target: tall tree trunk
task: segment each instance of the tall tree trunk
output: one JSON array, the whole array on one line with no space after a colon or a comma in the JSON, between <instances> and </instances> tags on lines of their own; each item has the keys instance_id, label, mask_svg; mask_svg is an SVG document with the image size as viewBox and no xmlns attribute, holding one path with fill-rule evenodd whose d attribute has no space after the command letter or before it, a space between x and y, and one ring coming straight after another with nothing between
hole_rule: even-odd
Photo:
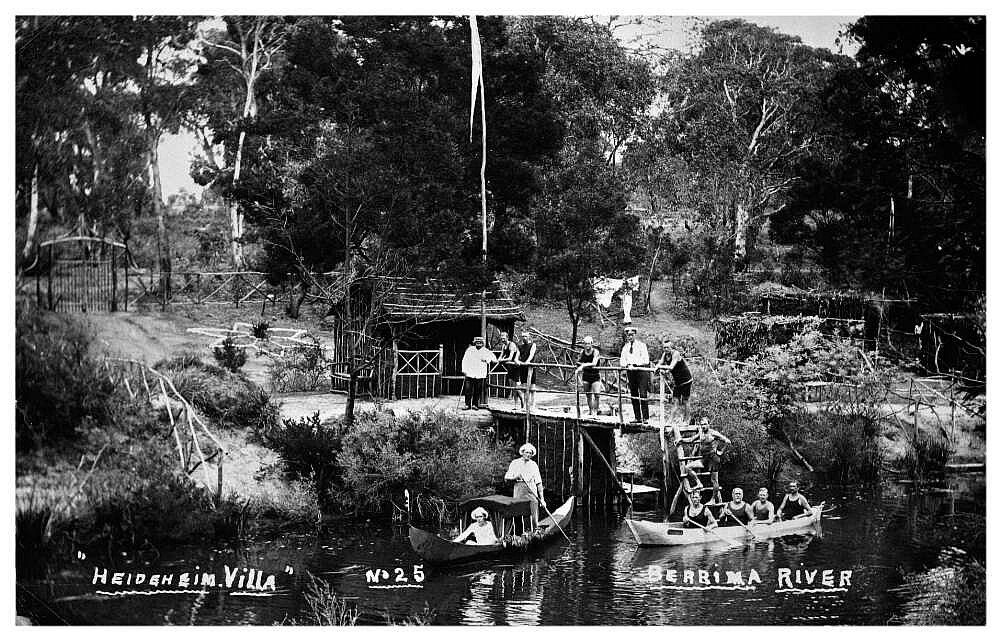
<instances>
[{"instance_id":1,"label":"tall tree trunk","mask_svg":"<svg viewBox=\"0 0 1000 638\"><path fill-rule=\"evenodd\" d=\"M351 241L352 225L352 217L350 209L345 205L345 221L344 225L345 237L345 252L344 267L346 280L346 290L344 300L345 314L348 330L354 330L353 307L351 301L352 255ZM345 410L344 424L348 429L354 425L354 411L357 389L357 366L356 357L357 351L355 340L360 337L353 335L348 340L348 370L349 376L348 395Z\"/></svg>"},{"instance_id":2,"label":"tall tree trunk","mask_svg":"<svg viewBox=\"0 0 1000 638\"><path fill-rule=\"evenodd\" d=\"M157 221L156 243L157 247L157 260L160 271L160 278L161 294L165 295L164 299L169 298L171 287L172 261L170 243L165 221L166 211L162 196L162 188L158 158L158 149L159 135L151 135L149 140L148 161L149 181L152 192L152 203L154 215Z\"/></svg>"},{"instance_id":3,"label":"tall tree trunk","mask_svg":"<svg viewBox=\"0 0 1000 638\"><path fill-rule=\"evenodd\" d=\"M571 347L575 347L578 334L578 328L580 320L580 313L578 307L574 313L573 299L571 294L567 292L567 309L572 326Z\"/></svg>"},{"instance_id":4,"label":"tall tree trunk","mask_svg":"<svg viewBox=\"0 0 1000 638\"><path fill-rule=\"evenodd\" d=\"M734 250L733 255L736 262L744 260L747 256L749 248L749 222L750 212L744 202L737 202L735 210L734 229Z\"/></svg>"},{"instance_id":5,"label":"tall tree trunk","mask_svg":"<svg viewBox=\"0 0 1000 638\"><path fill-rule=\"evenodd\" d=\"M36 161L31 181L30 194L29 215L24 248L23 255L25 260L29 260L34 250L35 236L37 231L37 227L39 208L38 175L38 165Z\"/></svg>"}]
</instances>

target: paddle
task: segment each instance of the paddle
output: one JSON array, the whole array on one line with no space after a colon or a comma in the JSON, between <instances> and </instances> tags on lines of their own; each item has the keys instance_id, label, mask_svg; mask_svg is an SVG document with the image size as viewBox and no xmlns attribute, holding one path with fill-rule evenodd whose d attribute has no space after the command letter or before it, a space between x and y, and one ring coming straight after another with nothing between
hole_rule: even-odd
<instances>
[{"instance_id":1,"label":"paddle","mask_svg":"<svg viewBox=\"0 0 1000 638\"><path fill-rule=\"evenodd\" d=\"M712 529L707 528L688 518L688 521L697 527L702 529L704 531L709 532L713 534L718 538L728 543L732 547L738 547L739 545L723 537Z\"/></svg>"},{"instance_id":2,"label":"paddle","mask_svg":"<svg viewBox=\"0 0 1000 638\"><path fill-rule=\"evenodd\" d=\"M749 527L740 521L740 519L732 515L731 518L734 518L746 531L752 538L755 542L761 540L751 531Z\"/></svg>"},{"instance_id":3,"label":"paddle","mask_svg":"<svg viewBox=\"0 0 1000 638\"><path fill-rule=\"evenodd\" d=\"M539 505L544 511L567 541L572 542L558 523L555 518L545 505L541 503L534 490L533 486L532 486L522 479L517 479L528 487L529 494Z\"/></svg>"}]
</instances>

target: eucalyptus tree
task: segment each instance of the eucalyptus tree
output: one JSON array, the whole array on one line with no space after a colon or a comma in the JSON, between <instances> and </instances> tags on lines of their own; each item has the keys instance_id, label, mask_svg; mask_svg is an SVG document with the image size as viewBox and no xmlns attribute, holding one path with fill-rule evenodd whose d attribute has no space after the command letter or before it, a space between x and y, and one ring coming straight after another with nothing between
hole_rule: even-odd
<instances>
[{"instance_id":1,"label":"eucalyptus tree","mask_svg":"<svg viewBox=\"0 0 1000 638\"><path fill-rule=\"evenodd\" d=\"M815 149L818 118L817 99L833 72L851 62L848 58L802 44L799 38L739 20L709 22L701 31L698 47L689 54L675 54L667 63L661 86L662 109L654 120L643 142L663 152L647 153L650 158L666 154L684 161L682 172L692 188L687 189L694 199L689 204L700 213L719 245L726 248L732 261L744 260L753 247L753 236L765 219L783 208L783 196L799 178L794 169L797 161Z\"/></svg>"}]
</instances>

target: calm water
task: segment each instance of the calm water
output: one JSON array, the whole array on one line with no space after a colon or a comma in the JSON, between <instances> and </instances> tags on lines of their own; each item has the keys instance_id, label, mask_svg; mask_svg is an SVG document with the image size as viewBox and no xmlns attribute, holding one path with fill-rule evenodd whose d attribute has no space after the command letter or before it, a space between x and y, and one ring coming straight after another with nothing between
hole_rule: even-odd
<instances>
[{"instance_id":1,"label":"calm water","mask_svg":"<svg viewBox=\"0 0 1000 638\"><path fill-rule=\"evenodd\" d=\"M817 532L731 548L721 544L672 548L636 548L616 515L590 515L578 510L569 533L572 543L562 540L516 563L468 565L435 571L428 568L420 585L394 589L373 588L366 578L366 570L384 569L389 577L376 584L393 586L398 567L414 585L413 567L421 562L408 545L405 527L374 527L348 535L292 537L235 549L190 548L173 550L146 567L89 556L65 566L47 566L45 576L19 577L19 605L31 599L33 609L47 608L50 622L109 624L273 624L300 617L307 571L332 583L337 592L362 610L361 622L383 624L387 616L399 620L428 606L436 610L435 624L640 624L886 624L899 614L903 595L891 590L902 583L903 574L937 566L941 550L949 545L983 553L985 530L969 526L970 515L985 513L985 481L981 475L951 479L935 490L916 493L910 485L894 484L871 491L837 495L809 492L810 502L826 499L829 511ZM215 572L221 584L226 568L252 567L274 576L277 590L258 597L216 587L207 593L109 597L94 591L113 588L92 585L95 565L113 571L156 573ZM715 585L713 572L728 571L760 575L752 590L721 589ZM784 592L778 578L779 569L821 570L814 585L792 583L800 591ZM819 588L822 570L829 569L837 586L841 570L852 572L846 591L806 591ZM711 589L698 584L698 570L707 570ZM635 518L657 518L656 511L637 511ZM691 569L695 583L684 584L683 571ZM666 579L676 569L677 583Z\"/></svg>"}]
</instances>

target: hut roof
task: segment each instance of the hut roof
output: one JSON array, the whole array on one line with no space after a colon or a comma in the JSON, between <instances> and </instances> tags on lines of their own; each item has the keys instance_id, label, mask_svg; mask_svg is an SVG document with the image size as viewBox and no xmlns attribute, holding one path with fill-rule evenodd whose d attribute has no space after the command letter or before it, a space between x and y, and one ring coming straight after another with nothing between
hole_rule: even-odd
<instances>
[{"instance_id":1,"label":"hut roof","mask_svg":"<svg viewBox=\"0 0 1000 638\"><path fill-rule=\"evenodd\" d=\"M384 319L391 322L415 320L422 322L479 319L481 310L481 292L464 292L454 285L438 280L419 281L409 277L380 277L379 282L387 284L381 304ZM493 320L525 320L523 308L512 300L496 281L486 290L486 318Z\"/></svg>"}]
</instances>

